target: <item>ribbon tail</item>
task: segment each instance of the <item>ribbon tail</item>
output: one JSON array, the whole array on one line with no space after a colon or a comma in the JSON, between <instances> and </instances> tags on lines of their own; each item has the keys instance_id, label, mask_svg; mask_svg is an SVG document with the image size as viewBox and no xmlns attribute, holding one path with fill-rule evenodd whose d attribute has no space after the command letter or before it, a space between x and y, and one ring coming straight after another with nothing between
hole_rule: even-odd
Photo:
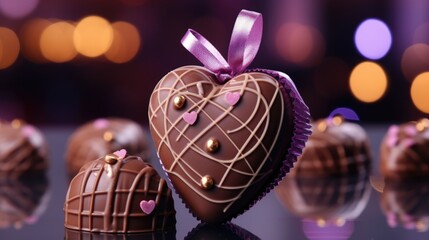
<instances>
[{"instance_id":1,"label":"ribbon tail","mask_svg":"<svg viewBox=\"0 0 429 240\"><path fill-rule=\"evenodd\" d=\"M239 14L236 20L233 30L228 51L228 62L232 70L232 75L236 75L244 71L248 67L255 57L259 49L262 37L263 22L262 15L256 12L246 10L242 10Z\"/></svg>"}]
</instances>

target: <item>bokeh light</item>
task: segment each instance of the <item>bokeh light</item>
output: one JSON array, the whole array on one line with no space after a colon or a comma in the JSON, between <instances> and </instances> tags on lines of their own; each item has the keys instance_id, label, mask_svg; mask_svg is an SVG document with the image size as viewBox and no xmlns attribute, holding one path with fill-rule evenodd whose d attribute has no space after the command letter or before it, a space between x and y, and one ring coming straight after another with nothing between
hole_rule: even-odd
<instances>
[{"instance_id":1,"label":"bokeh light","mask_svg":"<svg viewBox=\"0 0 429 240\"><path fill-rule=\"evenodd\" d=\"M105 54L106 58L113 62L118 63L124 63L129 61L134 58L138 51L140 47L141 41L139 33L135 26L126 22L120 21L112 24L113 32L113 40L111 45L109 49Z\"/></svg>"},{"instance_id":2,"label":"bokeh light","mask_svg":"<svg viewBox=\"0 0 429 240\"><path fill-rule=\"evenodd\" d=\"M374 102L378 100L383 96L387 89L388 82L387 81L387 77L382 67L376 63L367 61L359 64L352 70L349 81L349 85L353 95L359 100L363 102L369 103Z\"/></svg>"},{"instance_id":3,"label":"bokeh light","mask_svg":"<svg viewBox=\"0 0 429 240\"><path fill-rule=\"evenodd\" d=\"M411 88L411 92L410 90L412 100L415 106L421 111L425 113L429 113L429 72L424 72L417 76L412 83Z\"/></svg>"},{"instance_id":4,"label":"bokeh light","mask_svg":"<svg viewBox=\"0 0 429 240\"><path fill-rule=\"evenodd\" d=\"M281 57L286 60L295 64L305 66L312 66L318 63L323 56L325 51L325 46L323 37L321 33L315 28L310 26L297 23L288 23L282 25L279 29L276 35L275 41L275 45L278 52Z\"/></svg>"},{"instance_id":5,"label":"bokeh light","mask_svg":"<svg viewBox=\"0 0 429 240\"><path fill-rule=\"evenodd\" d=\"M385 56L389 50L392 43L392 39L391 32L388 27L383 21L376 19L367 19L359 25L355 33L355 44L359 52L365 57L371 59L379 59Z\"/></svg>"},{"instance_id":6,"label":"bokeh light","mask_svg":"<svg viewBox=\"0 0 429 240\"><path fill-rule=\"evenodd\" d=\"M88 57L97 57L105 53L110 47L112 43L113 37L113 29L110 23L105 19L101 17L97 16L89 16L80 20L77 25L74 32L73 39L74 44L77 51L81 54Z\"/></svg>"},{"instance_id":7,"label":"bokeh light","mask_svg":"<svg viewBox=\"0 0 429 240\"><path fill-rule=\"evenodd\" d=\"M20 33L20 37L22 46L22 52L25 57L31 61L37 63L42 63L47 62L41 51L40 46L40 41L41 35L45 28L47 28L52 23L50 20L42 19L32 19L24 24L24 25L21 29Z\"/></svg>"},{"instance_id":8,"label":"bokeh light","mask_svg":"<svg viewBox=\"0 0 429 240\"><path fill-rule=\"evenodd\" d=\"M73 44L73 34L75 27L70 23L62 21L52 24L45 29L42 33L40 39L40 48L42 53L45 58L53 62L60 63L70 61L78 54Z\"/></svg>"},{"instance_id":9,"label":"bokeh light","mask_svg":"<svg viewBox=\"0 0 429 240\"><path fill-rule=\"evenodd\" d=\"M4 69L7 68L13 64L16 60L19 54L20 50L20 44L17 36L14 31L8 28L2 27L0 27L0 44L1 48L0 61L0 69Z\"/></svg>"},{"instance_id":10,"label":"bokeh light","mask_svg":"<svg viewBox=\"0 0 429 240\"><path fill-rule=\"evenodd\" d=\"M409 81L413 80L416 76L425 71L429 71L429 45L423 43L419 43L411 46L406 49L403 54L401 60L401 68L404 75Z\"/></svg>"},{"instance_id":11,"label":"bokeh light","mask_svg":"<svg viewBox=\"0 0 429 240\"><path fill-rule=\"evenodd\" d=\"M26 16L32 12L37 6L39 2L39 0L0 0L0 12L4 14L6 16L12 18L21 18Z\"/></svg>"}]
</instances>

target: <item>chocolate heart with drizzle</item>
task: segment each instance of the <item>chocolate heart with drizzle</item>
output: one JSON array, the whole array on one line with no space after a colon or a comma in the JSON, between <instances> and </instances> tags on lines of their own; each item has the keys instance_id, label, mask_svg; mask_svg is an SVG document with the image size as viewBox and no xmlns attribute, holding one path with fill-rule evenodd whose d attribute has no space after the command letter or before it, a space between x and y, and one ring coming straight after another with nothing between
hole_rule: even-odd
<instances>
[{"instance_id":1,"label":"chocolate heart with drizzle","mask_svg":"<svg viewBox=\"0 0 429 240\"><path fill-rule=\"evenodd\" d=\"M308 135L308 110L301 100L290 80L284 77L276 78L262 70L258 70L241 74L220 85L214 73L205 68L196 66L185 66L170 72L156 86L150 98L149 110L150 130L160 159L176 191L197 218L209 223L217 223L227 221L244 212L276 185L279 180L289 171L304 145ZM191 113L196 114L195 121L188 121Z\"/></svg>"}]
</instances>

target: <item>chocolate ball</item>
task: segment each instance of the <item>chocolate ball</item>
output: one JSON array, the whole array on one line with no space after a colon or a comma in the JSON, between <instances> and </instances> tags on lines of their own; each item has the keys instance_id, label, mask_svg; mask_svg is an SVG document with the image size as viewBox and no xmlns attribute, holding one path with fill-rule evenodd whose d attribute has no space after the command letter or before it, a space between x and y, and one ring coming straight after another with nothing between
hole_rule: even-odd
<instances>
[{"instance_id":1,"label":"chocolate ball","mask_svg":"<svg viewBox=\"0 0 429 240\"><path fill-rule=\"evenodd\" d=\"M323 226L329 224L340 226L350 220L354 220L361 214L368 202L371 192L368 175L363 176L327 177L326 178L316 177L299 177L287 176L275 189L276 196L283 205L287 209L295 215L305 220L316 221L319 226Z\"/></svg>"},{"instance_id":2,"label":"chocolate ball","mask_svg":"<svg viewBox=\"0 0 429 240\"><path fill-rule=\"evenodd\" d=\"M71 180L64 205L65 219L65 227L69 229L93 232L112 233L134 233L149 232L175 228L175 213L172 193L164 179L160 178L156 170L137 156L125 156L125 151L115 152L117 162L110 161L112 155L108 155L85 164L76 176Z\"/></svg>"},{"instance_id":3,"label":"chocolate ball","mask_svg":"<svg viewBox=\"0 0 429 240\"><path fill-rule=\"evenodd\" d=\"M386 178L428 178L429 174L429 119L423 119L418 121L405 123L400 125L392 125L389 129L382 141L380 152L380 166L381 174Z\"/></svg>"},{"instance_id":4,"label":"chocolate ball","mask_svg":"<svg viewBox=\"0 0 429 240\"><path fill-rule=\"evenodd\" d=\"M312 134L307 142L302 154L292 170L292 174L299 176L343 176L352 174L357 175L369 172L371 161L371 156L368 137L364 129L356 123L346 122L339 116L330 119L322 119L313 123Z\"/></svg>"},{"instance_id":5,"label":"chocolate ball","mask_svg":"<svg viewBox=\"0 0 429 240\"><path fill-rule=\"evenodd\" d=\"M381 195L381 207L386 217L388 225L393 228L401 226L407 229L422 232L427 232L429 228L429 180L420 181L397 179L387 179L385 182L385 186Z\"/></svg>"},{"instance_id":6,"label":"chocolate ball","mask_svg":"<svg viewBox=\"0 0 429 240\"><path fill-rule=\"evenodd\" d=\"M25 123L24 121L15 119L12 122L0 121L0 176L14 176L16 177L29 172L45 171L48 167L47 146L45 139L41 132L33 126Z\"/></svg>"},{"instance_id":7,"label":"chocolate ball","mask_svg":"<svg viewBox=\"0 0 429 240\"><path fill-rule=\"evenodd\" d=\"M121 149L126 149L129 154L137 155L141 157L145 160L149 160L150 152L147 139L142 128L136 123L130 120L117 118L102 118L88 122L80 127L70 136L67 149L66 155L65 157L70 178L77 174L79 170L86 162L91 161L114 151Z\"/></svg>"},{"instance_id":8,"label":"chocolate ball","mask_svg":"<svg viewBox=\"0 0 429 240\"><path fill-rule=\"evenodd\" d=\"M30 225L37 222L44 209L46 209L50 195L48 190L49 184L44 171L36 171L22 175L18 178L0 177L0 228L14 227L18 229L25 225Z\"/></svg>"}]
</instances>

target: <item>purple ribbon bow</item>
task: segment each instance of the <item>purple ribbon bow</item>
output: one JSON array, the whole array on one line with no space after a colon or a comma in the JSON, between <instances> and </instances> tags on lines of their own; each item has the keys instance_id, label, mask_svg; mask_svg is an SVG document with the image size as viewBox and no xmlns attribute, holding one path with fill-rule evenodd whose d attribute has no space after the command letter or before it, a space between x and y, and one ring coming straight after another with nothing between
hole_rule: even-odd
<instances>
[{"instance_id":1,"label":"purple ribbon bow","mask_svg":"<svg viewBox=\"0 0 429 240\"><path fill-rule=\"evenodd\" d=\"M228 61L226 61L216 48L206 39L200 34L192 29L188 29L181 41L182 45L200 61L208 69L216 74L220 83L224 83L233 77L243 72L254 59L258 51L261 42L263 23L261 14L256 12L246 10L242 10L237 17L233 30L228 51Z\"/></svg>"}]
</instances>

